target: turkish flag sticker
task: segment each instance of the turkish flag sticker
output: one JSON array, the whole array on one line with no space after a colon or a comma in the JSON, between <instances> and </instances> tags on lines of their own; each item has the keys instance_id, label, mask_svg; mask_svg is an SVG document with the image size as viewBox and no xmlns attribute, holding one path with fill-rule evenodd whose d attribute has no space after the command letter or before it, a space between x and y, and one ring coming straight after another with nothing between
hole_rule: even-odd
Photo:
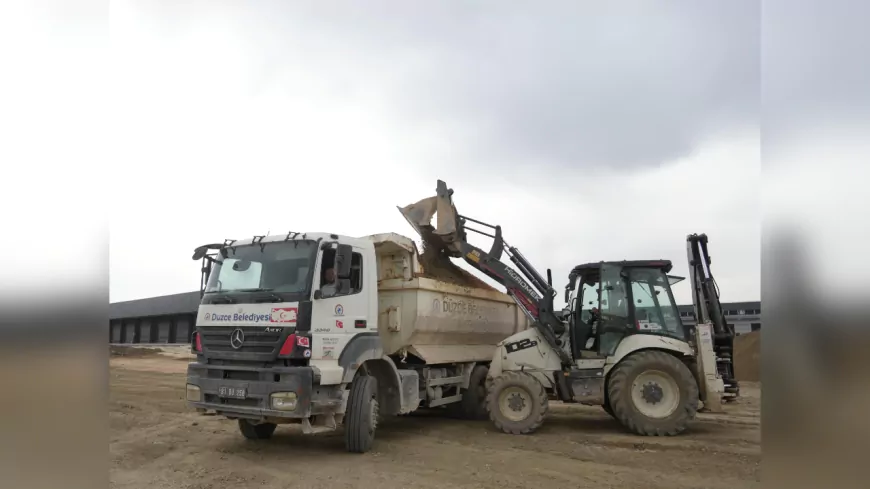
<instances>
[{"instance_id":1,"label":"turkish flag sticker","mask_svg":"<svg viewBox=\"0 0 870 489\"><path fill-rule=\"evenodd\" d=\"M291 307L289 308L272 308L271 313L270 322L275 323L295 323L297 320L297 307Z\"/></svg>"},{"instance_id":2,"label":"turkish flag sticker","mask_svg":"<svg viewBox=\"0 0 870 489\"><path fill-rule=\"evenodd\" d=\"M339 328L343 328L343 322L338 320L336 320L336 327Z\"/></svg>"}]
</instances>

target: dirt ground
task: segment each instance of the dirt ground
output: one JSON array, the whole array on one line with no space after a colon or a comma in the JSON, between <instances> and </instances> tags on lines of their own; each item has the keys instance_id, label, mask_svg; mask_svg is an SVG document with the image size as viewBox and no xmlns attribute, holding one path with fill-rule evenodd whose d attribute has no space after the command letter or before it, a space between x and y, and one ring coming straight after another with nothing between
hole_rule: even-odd
<instances>
[{"instance_id":1,"label":"dirt ground","mask_svg":"<svg viewBox=\"0 0 870 489\"><path fill-rule=\"evenodd\" d=\"M516 437L496 432L488 422L466 422L429 414L386 419L379 427L373 451L363 455L345 453L342 432L305 436L288 426L279 427L271 441L251 442L241 436L234 422L214 416L202 416L187 409L184 402L185 355L112 355L110 370L110 479L112 488L218 489L228 487L278 489L301 487L313 489L354 487L401 488L540 488L741 488L760 487L760 384L742 383L743 399L726 407L727 414L700 414L689 433L673 438L642 438L627 434L599 408L553 404L550 416L537 434Z\"/></svg>"}]
</instances>

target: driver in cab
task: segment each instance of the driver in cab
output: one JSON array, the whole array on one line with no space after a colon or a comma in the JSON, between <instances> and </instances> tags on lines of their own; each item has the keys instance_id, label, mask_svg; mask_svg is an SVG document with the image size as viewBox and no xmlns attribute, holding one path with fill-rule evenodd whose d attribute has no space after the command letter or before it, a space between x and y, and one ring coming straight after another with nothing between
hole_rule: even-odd
<instances>
[{"instance_id":1,"label":"driver in cab","mask_svg":"<svg viewBox=\"0 0 870 489\"><path fill-rule=\"evenodd\" d=\"M321 287L321 293L323 298L335 296L337 292L336 276L334 268L328 268L325 272L324 277L324 281Z\"/></svg>"}]
</instances>

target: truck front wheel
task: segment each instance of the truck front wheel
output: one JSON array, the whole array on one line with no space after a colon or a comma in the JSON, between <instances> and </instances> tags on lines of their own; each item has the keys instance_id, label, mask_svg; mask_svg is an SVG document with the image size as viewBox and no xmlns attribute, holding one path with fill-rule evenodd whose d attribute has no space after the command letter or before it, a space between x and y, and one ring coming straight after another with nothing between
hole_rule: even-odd
<instances>
[{"instance_id":1,"label":"truck front wheel","mask_svg":"<svg viewBox=\"0 0 870 489\"><path fill-rule=\"evenodd\" d=\"M252 440L259 440L271 438L277 426L275 423L263 423L257 424L245 419L239 419L238 424L240 431L245 438Z\"/></svg>"},{"instance_id":2,"label":"truck front wheel","mask_svg":"<svg viewBox=\"0 0 870 489\"><path fill-rule=\"evenodd\" d=\"M505 433L514 434L526 434L534 432L541 426L548 410L548 398L543 386L531 375L521 372L508 371L492 380L489 386L486 401L486 407L490 418L494 425Z\"/></svg>"},{"instance_id":3,"label":"truck front wheel","mask_svg":"<svg viewBox=\"0 0 870 489\"><path fill-rule=\"evenodd\" d=\"M347 413L345 417L345 442L347 452L364 453L370 450L373 444L379 413L379 408L377 398L377 379L369 376L360 376L353 381L350 394L348 400Z\"/></svg>"}]
</instances>

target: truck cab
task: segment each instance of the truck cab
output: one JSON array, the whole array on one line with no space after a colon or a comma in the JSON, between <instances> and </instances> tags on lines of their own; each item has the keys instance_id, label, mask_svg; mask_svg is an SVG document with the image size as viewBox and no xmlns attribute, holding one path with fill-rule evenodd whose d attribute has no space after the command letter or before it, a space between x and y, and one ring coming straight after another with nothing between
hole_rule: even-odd
<instances>
[{"instance_id":1,"label":"truck cab","mask_svg":"<svg viewBox=\"0 0 870 489\"><path fill-rule=\"evenodd\" d=\"M199 410L210 410L256 427L257 422L274 418L303 420L309 432L311 418L323 413L332 414L326 424L336 424L334 413L340 415L348 394L341 384L370 344L363 339L377 332L377 315L370 312L377 309L377 275L363 273L366 267L375 267L374 245L371 241L329 234L305 234L291 233L285 236L260 236L244 241L228 241L213 254L204 256L207 262L193 341L196 360L188 369L187 401ZM341 357L346 348L350 352Z\"/></svg>"}]
</instances>

